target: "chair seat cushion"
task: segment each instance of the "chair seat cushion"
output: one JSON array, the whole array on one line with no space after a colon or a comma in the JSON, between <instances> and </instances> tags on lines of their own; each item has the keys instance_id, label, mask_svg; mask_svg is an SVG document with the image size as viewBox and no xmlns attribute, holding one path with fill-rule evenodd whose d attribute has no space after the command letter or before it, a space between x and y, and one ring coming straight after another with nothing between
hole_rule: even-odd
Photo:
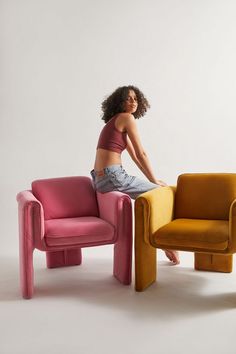
<instances>
[{"instance_id":1,"label":"chair seat cushion","mask_svg":"<svg viewBox=\"0 0 236 354\"><path fill-rule=\"evenodd\" d=\"M47 245L50 246L74 245L89 246L110 243L113 241L115 234L115 230L114 226L107 222L97 217L89 216L84 217L64 218L57 219L53 219L45 221L45 240Z\"/></svg>"},{"instance_id":2,"label":"chair seat cushion","mask_svg":"<svg viewBox=\"0 0 236 354\"><path fill-rule=\"evenodd\" d=\"M227 248L229 239L229 222L224 220L216 220L194 219L188 219L180 218L174 220L166 225L157 230L151 237L151 241L155 247L159 248L168 247L186 250L195 248L201 250L224 250Z\"/></svg>"}]
</instances>

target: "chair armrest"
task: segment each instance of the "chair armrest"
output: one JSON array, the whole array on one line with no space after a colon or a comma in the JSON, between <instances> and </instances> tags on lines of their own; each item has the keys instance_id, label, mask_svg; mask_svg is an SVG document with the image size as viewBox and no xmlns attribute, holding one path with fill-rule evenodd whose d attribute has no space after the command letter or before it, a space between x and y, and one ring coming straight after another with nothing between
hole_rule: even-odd
<instances>
[{"instance_id":1,"label":"chair armrest","mask_svg":"<svg viewBox=\"0 0 236 354\"><path fill-rule=\"evenodd\" d=\"M22 237L26 237L31 239L34 247L41 248L42 246L42 240L44 237L44 214L42 205L39 200L37 200L31 191L27 190L21 192L17 194L16 198L18 202L19 229L19 230Z\"/></svg>"},{"instance_id":2,"label":"chair armrest","mask_svg":"<svg viewBox=\"0 0 236 354\"><path fill-rule=\"evenodd\" d=\"M132 223L132 204L131 199L128 195L121 192L115 191L104 193L96 191L99 213L99 217L104 220L115 226L116 232L116 238L118 234L118 229L121 230L125 225L125 223ZM124 212L129 214L128 218L131 220L127 220L127 215L124 215Z\"/></svg>"},{"instance_id":3,"label":"chair armrest","mask_svg":"<svg viewBox=\"0 0 236 354\"><path fill-rule=\"evenodd\" d=\"M231 204L230 208L229 217L229 246L228 251L231 253L235 253L236 251L236 198Z\"/></svg>"},{"instance_id":4,"label":"chair armrest","mask_svg":"<svg viewBox=\"0 0 236 354\"><path fill-rule=\"evenodd\" d=\"M160 228L168 223L173 220L174 212L174 203L176 188L175 186L168 186L154 189L144 193L138 197L135 201L135 210L136 220L138 216L137 223L142 222L144 223L144 241L149 244L150 236Z\"/></svg>"}]
</instances>

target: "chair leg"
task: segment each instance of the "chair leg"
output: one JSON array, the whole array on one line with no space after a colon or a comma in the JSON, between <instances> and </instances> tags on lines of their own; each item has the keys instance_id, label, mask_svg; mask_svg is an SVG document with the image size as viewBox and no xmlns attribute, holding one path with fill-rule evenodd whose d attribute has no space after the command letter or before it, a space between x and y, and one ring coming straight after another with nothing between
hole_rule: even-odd
<instances>
[{"instance_id":1,"label":"chair leg","mask_svg":"<svg viewBox=\"0 0 236 354\"><path fill-rule=\"evenodd\" d=\"M135 203L135 291L143 291L154 282L156 281L156 268L157 264L156 261L157 255L156 248L152 246L149 242L148 233L145 227L146 223L144 216L144 210L142 204Z\"/></svg>"},{"instance_id":2,"label":"chair leg","mask_svg":"<svg viewBox=\"0 0 236 354\"><path fill-rule=\"evenodd\" d=\"M50 268L64 267L67 266L80 265L82 261L82 257L81 248L78 248L74 249L67 249L59 251L47 251L46 254L46 259L47 267Z\"/></svg>"},{"instance_id":3,"label":"chair leg","mask_svg":"<svg viewBox=\"0 0 236 354\"><path fill-rule=\"evenodd\" d=\"M146 222L144 216L143 217L144 211L142 205L137 203L135 206L135 291L143 291L154 282L156 281L156 262L157 254L156 249L150 244L147 236L147 232L145 228L145 224Z\"/></svg>"},{"instance_id":4,"label":"chair leg","mask_svg":"<svg viewBox=\"0 0 236 354\"><path fill-rule=\"evenodd\" d=\"M232 272L233 262L233 255L231 254L226 255L199 253L195 253L194 256L194 266L196 270L216 271L217 272L225 272L227 273Z\"/></svg>"},{"instance_id":5,"label":"chair leg","mask_svg":"<svg viewBox=\"0 0 236 354\"><path fill-rule=\"evenodd\" d=\"M122 228L120 225L118 239L114 246L113 274L122 284L127 285L131 284L132 276L132 218L132 209L131 204L125 201L123 205L124 210L122 224Z\"/></svg>"},{"instance_id":6,"label":"chair leg","mask_svg":"<svg viewBox=\"0 0 236 354\"><path fill-rule=\"evenodd\" d=\"M131 274L132 266L132 247L128 246L128 247L121 243L117 242L114 246L114 255L113 270L113 274L115 278L123 284L125 285L129 285L131 283L132 273Z\"/></svg>"},{"instance_id":7,"label":"chair leg","mask_svg":"<svg viewBox=\"0 0 236 354\"><path fill-rule=\"evenodd\" d=\"M24 233L20 233L19 244L19 258L20 280L20 284L22 296L23 298L28 299L32 298L34 291L34 279L33 258L33 253L34 249L33 244L31 239L26 237Z\"/></svg>"},{"instance_id":8,"label":"chair leg","mask_svg":"<svg viewBox=\"0 0 236 354\"><path fill-rule=\"evenodd\" d=\"M138 291L142 291L149 287L152 283L156 281L156 248L155 248L148 244L143 241L135 239L135 290Z\"/></svg>"}]
</instances>

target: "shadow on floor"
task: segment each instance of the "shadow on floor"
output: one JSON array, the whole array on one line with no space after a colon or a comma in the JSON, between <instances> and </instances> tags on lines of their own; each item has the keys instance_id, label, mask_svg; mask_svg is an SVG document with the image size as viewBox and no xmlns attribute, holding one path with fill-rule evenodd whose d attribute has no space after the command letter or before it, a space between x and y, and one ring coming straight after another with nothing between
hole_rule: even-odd
<instances>
[{"instance_id":1,"label":"shadow on floor","mask_svg":"<svg viewBox=\"0 0 236 354\"><path fill-rule=\"evenodd\" d=\"M35 301L57 299L68 301L72 300L85 303L91 306L111 307L113 311L121 311L135 318L158 318L164 321L169 321L177 318L201 315L205 313L223 311L236 308L236 284L233 273L228 274L205 272L198 272L191 268L179 266L170 266L168 262L158 261L158 281L143 292L134 292L134 278L131 286L122 286L112 275L112 259L87 259L81 266L77 266L65 268L47 269L41 259L35 262L35 291L33 299L27 301ZM7 302L26 301L21 298L19 287L18 262L16 258L2 258L0 262L0 303Z\"/></svg>"}]
</instances>

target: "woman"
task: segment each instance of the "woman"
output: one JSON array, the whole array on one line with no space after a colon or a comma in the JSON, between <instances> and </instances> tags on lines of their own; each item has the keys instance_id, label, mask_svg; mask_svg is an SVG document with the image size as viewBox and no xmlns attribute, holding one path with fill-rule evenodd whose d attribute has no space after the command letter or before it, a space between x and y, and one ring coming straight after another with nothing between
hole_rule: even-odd
<instances>
[{"instance_id":1,"label":"woman","mask_svg":"<svg viewBox=\"0 0 236 354\"><path fill-rule=\"evenodd\" d=\"M147 155L143 148L138 132L136 124L136 120L144 115L150 106L143 94L137 87L129 85L117 88L114 92L103 101L102 106L103 115L102 118L106 124L101 131L97 146L94 168L90 173L93 179L96 190L103 193L116 190L128 194L132 199L136 199L137 196L147 191L167 185L166 183L160 180L156 179L152 169ZM127 174L122 165L121 154L125 148L134 162L147 178L148 181ZM173 264L179 264L179 257L177 251L169 250L165 250L166 255Z\"/></svg>"}]
</instances>

